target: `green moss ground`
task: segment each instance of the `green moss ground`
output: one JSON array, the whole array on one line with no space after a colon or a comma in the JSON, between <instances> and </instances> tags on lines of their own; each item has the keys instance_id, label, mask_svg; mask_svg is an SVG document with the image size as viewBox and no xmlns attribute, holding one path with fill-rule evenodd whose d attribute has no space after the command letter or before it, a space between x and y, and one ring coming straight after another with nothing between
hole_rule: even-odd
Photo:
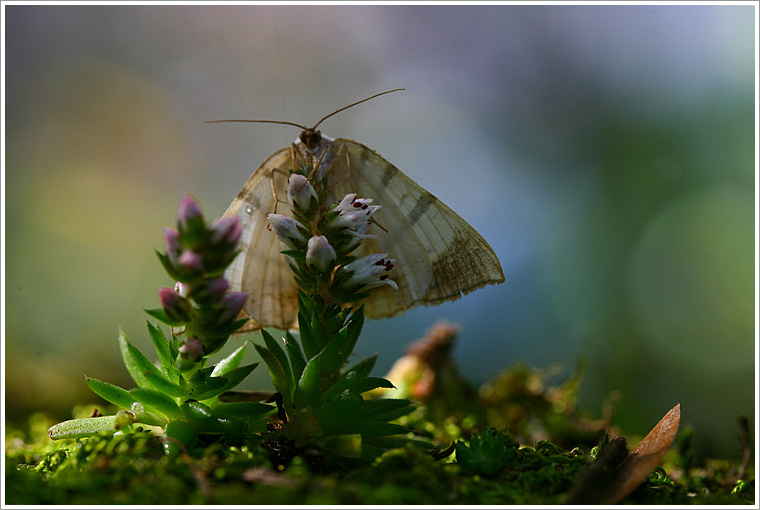
<instances>
[{"instance_id":1,"label":"green moss ground","mask_svg":"<svg viewBox=\"0 0 760 510\"><path fill-rule=\"evenodd\" d=\"M439 459L416 446L393 449L368 465L341 469L330 463L329 455L316 450L306 452L286 467L274 465L263 448L249 438L232 439L225 445L210 439L191 455L165 456L160 439L146 432L128 435L53 442L47 436L47 429L55 421L39 412L22 428L6 427L5 477L6 504L180 504L293 505L297 504L352 505L456 504L461 505L530 504L560 504L581 472L589 465L590 451L611 427L610 423L590 418L573 406L578 381L572 378L562 386L547 386L540 370L517 364L480 390L479 409L470 409L462 417L443 400L433 401L405 419L405 423L444 449L459 440L464 451ZM755 504L755 481L751 464L743 471L739 461L698 458L689 446L690 429L684 428L662 464L647 481L622 502L630 504ZM488 425L511 431L502 435ZM629 445L635 445L639 438L629 438Z\"/></svg>"}]
</instances>

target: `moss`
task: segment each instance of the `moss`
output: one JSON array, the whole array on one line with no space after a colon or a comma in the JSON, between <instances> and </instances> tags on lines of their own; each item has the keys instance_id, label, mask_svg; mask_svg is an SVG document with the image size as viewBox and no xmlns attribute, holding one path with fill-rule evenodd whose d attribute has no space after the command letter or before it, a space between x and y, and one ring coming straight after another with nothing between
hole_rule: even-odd
<instances>
[{"instance_id":1,"label":"moss","mask_svg":"<svg viewBox=\"0 0 760 510\"><path fill-rule=\"evenodd\" d=\"M406 419L406 423L439 444L438 453L411 444L388 451L369 464L351 466L325 462L326 451L307 452L293 460L285 470L273 465L266 450L254 438L232 437L221 443L216 436L201 436L193 451L166 456L160 439L147 432L118 436L103 435L81 440L50 441L46 430L55 421L42 414L34 414L22 428L6 427L6 504L113 504L348 505L497 505L560 504L590 460L591 440L602 429L601 422L581 413L574 405L575 382L554 386L546 384L547 372L520 365L504 373L480 390L482 413L450 417L437 424L427 419L423 408ZM754 471L727 459L701 459L689 447L690 429L684 428L677 442L648 480L622 502L629 504L754 504ZM495 422L508 428L488 429L480 416L500 417ZM91 407L78 409L74 415L85 415ZM525 439L543 436L541 440Z\"/></svg>"}]
</instances>

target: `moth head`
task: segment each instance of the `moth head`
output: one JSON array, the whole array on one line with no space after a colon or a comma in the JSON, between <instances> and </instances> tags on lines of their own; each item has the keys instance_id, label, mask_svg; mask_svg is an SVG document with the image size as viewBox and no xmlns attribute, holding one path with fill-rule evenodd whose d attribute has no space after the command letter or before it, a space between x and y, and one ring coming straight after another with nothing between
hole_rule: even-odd
<instances>
[{"instance_id":1,"label":"moth head","mask_svg":"<svg viewBox=\"0 0 760 510\"><path fill-rule=\"evenodd\" d=\"M312 128L303 130L300 136L301 142L310 150L312 150L319 145L322 139L321 133L319 130Z\"/></svg>"},{"instance_id":2,"label":"moth head","mask_svg":"<svg viewBox=\"0 0 760 510\"><path fill-rule=\"evenodd\" d=\"M317 128L323 121L336 114L342 111L364 102L368 101L376 97L393 92L406 89L394 89L377 94L339 109L327 115L318 121L313 127L309 128L300 124L287 121L267 120L231 119L206 121L203 124L211 123L234 122L272 123L290 125L298 127L303 130L299 138L302 143L311 151L320 145L322 138L321 133Z\"/></svg>"}]
</instances>

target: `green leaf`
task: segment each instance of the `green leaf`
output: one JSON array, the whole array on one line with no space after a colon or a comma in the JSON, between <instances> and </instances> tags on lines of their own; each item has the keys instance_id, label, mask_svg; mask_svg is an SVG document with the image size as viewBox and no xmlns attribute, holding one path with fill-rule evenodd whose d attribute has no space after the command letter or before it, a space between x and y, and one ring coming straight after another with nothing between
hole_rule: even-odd
<instances>
[{"instance_id":1,"label":"green leaf","mask_svg":"<svg viewBox=\"0 0 760 510\"><path fill-rule=\"evenodd\" d=\"M162 392L147 388L138 388L130 391L129 394L136 400L140 402L144 405L157 411L164 415L171 420L179 419L181 415L179 407L174 400Z\"/></svg>"},{"instance_id":2,"label":"green leaf","mask_svg":"<svg viewBox=\"0 0 760 510\"><path fill-rule=\"evenodd\" d=\"M172 382L160 373L154 367L154 371L147 371L143 373L152 388L173 397L184 398L188 396L188 390Z\"/></svg>"},{"instance_id":3,"label":"green leaf","mask_svg":"<svg viewBox=\"0 0 760 510\"><path fill-rule=\"evenodd\" d=\"M367 399L359 412L355 416L355 420L376 421L384 421L389 422L407 414L414 410L414 406L411 401L404 399Z\"/></svg>"},{"instance_id":4,"label":"green leaf","mask_svg":"<svg viewBox=\"0 0 760 510\"><path fill-rule=\"evenodd\" d=\"M323 372L330 373L340 369L352 353L354 349L363 325L363 308L360 308L357 312L353 314L344 327L340 329L336 335L328 341L324 349L324 362Z\"/></svg>"},{"instance_id":5,"label":"green leaf","mask_svg":"<svg viewBox=\"0 0 760 510\"><path fill-rule=\"evenodd\" d=\"M307 317L305 308L299 308L298 321L300 332L301 344L304 354L307 359L313 358L319 351L311 331Z\"/></svg>"},{"instance_id":6,"label":"green leaf","mask_svg":"<svg viewBox=\"0 0 760 510\"><path fill-rule=\"evenodd\" d=\"M54 440L86 437L103 432L117 432L117 416L102 416L86 418L74 419L62 422L52 426L48 431L50 438Z\"/></svg>"},{"instance_id":7,"label":"green leaf","mask_svg":"<svg viewBox=\"0 0 760 510\"><path fill-rule=\"evenodd\" d=\"M196 400L206 400L217 396L222 393L230 390L236 386L252 372L260 363L254 363L252 364L237 368L226 373L224 377L210 377L203 383L207 385L206 391L198 391L201 387L193 385L193 389L197 392L193 395ZM224 383L218 386L214 381L220 380Z\"/></svg>"},{"instance_id":8,"label":"green leaf","mask_svg":"<svg viewBox=\"0 0 760 510\"><path fill-rule=\"evenodd\" d=\"M293 399L295 407L300 408L308 406L313 406L319 401L320 389L320 377L321 373L320 369L321 361L320 363L321 353L310 359L303 371L302 375L295 390Z\"/></svg>"},{"instance_id":9,"label":"green leaf","mask_svg":"<svg viewBox=\"0 0 760 510\"><path fill-rule=\"evenodd\" d=\"M346 390L334 398L315 409L315 413L323 428L325 434L338 433L345 433L343 425L357 413L362 408L364 401L362 397L357 393L350 390Z\"/></svg>"},{"instance_id":10,"label":"green leaf","mask_svg":"<svg viewBox=\"0 0 760 510\"><path fill-rule=\"evenodd\" d=\"M241 347L237 349L229 356L219 361L216 365L211 373L211 377L216 377L221 376L238 367L242 360L245 353L248 341L246 341Z\"/></svg>"},{"instance_id":11,"label":"green leaf","mask_svg":"<svg viewBox=\"0 0 760 510\"><path fill-rule=\"evenodd\" d=\"M150 336L156 350L160 364L164 373L172 382L177 383L179 380L179 371L176 366L175 360L172 356L170 342L167 340L160 327L155 326L146 320Z\"/></svg>"},{"instance_id":12,"label":"green leaf","mask_svg":"<svg viewBox=\"0 0 760 510\"><path fill-rule=\"evenodd\" d=\"M171 381L159 371L155 365L136 348L130 344L124 332L120 330L119 341L120 347L125 364L130 374L140 388L152 388L175 397L182 397L187 395L186 391L176 384Z\"/></svg>"},{"instance_id":13,"label":"green leaf","mask_svg":"<svg viewBox=\"0 0 760 510\"><path fill-rule=\"evenodd\" d=\"M163 308L159 308L155 309L144 309L145 313L165 324L172 327L180 327L185 325L185 323L173 321L169 319L165 312Z\"/></svg>"},{"instance_id":14,"label":"green leaf","mask_svg":"<svg viewBox=\"0 0 760 510\"><path fill-rule=\"evenodd\" d=\"M378 388L394 388L391 382L383 378L371 377L357 377L350 379L342 379L336 382L333 386L326 390L322 396L321 401L324 402L328 401L347 389L350 389L360 394Z\"/></svg>"},{"instance_id":15,"label":"green leaf","mask_svg":"<svg viewBox=\"0 0 760 510\"><path fill-rule=\"evenodd\" d=\"M131 377L139 387L147 387L150 385L142 372L138 367L130 350L131 345L124 331L120 329L118 339L120 349L123 361Z\"/></svg>"},{"instance_id":16,"label":"green leaf","mask_svg":"<svg viewBox=\"0 0 760 510\"><path fill-rule=\"evenodd\" d=\"M107 401L122 408L129 410L132 404L135 400L128 391L120 387L107 382L85 376L88 387L95 393Z\"/></svg>"},{"instance_id":17,"label":"green leaf","mask_svg":"<svg viewBox=\"0 0 760 510\"><path fill-rule=\"evenodd\" d=\"M184 417L189 420L200 420L213 417L209 406L197 401L187 401L181 404L180 409Z\"/></svg>"},{"instance_id":18,"label":"green leaf","mask_svg":"<svg viewBox=\"0 0 760 510\"><path fill-rule=\"evenodd\" d=\"M272 381L276 391L282 394L284 404L288 410L292 409L292 388L289 377L286 374L282 366L277 359L275 355L265 347L254 344L255 348L266 364Z\"/></svg>"},{"instance_id":19,"label":"green leaf","mask_svg":"<svg viewBox=\"0 0 760 510\"><path fill-rule=\"evenodd\" d=\"M360 434L364 437L375 437L409 433L411 431L407 428L397 424L378 421L349 421L341 426L341 433L348 434Z\"/></svg>"},{"instance_id":20,"label":"green leaf","mask_svg":"<svg viewBox=\"0 0 760 510\"><path fill-rule=\"evenodd\" d=\"M304 369L306 365L306 360L297 340L295 338L290 332L286 332L286 342L285 347L291 363L291 367L294 382L300 380Z\"/></svg>"},{"instance_id":21,"label":"green leaf","mask_svg":"<svg viewBox=\"0 0 760 510\"><path fill-rule=\"evenodd\" d=\"M280 363L285 373L291 376L291 381L294 385L297 381L293 379L289 361L287 356L279 343L275 340L273 336L263 329L261 331L262 336L269 351L273 353Z\"/></svg>"},{"instance_id":22,"label":"green leaf","mask_svg":"<svg viewBox=\"0 0 760 510\"><path fill-rule=\"evenodd\" d=\"M199 400L209 399L223 392L222 388L227 385L227 381L226 377L216 377L212 378L208 378L194 383L189 384L189 396L194 399Z\"/></svg>"},{"instance_id":23,"label":"green leaf","mask_svg":"<svg viewBox=\"0 0 760 510\"><path fill-rule=\"evenodd\" d=\"M378 353L372 356L358 362L350 368L345 371L340 379L350 379L358 377L368 377L374 366L378 356Z\"/></svg>"},{"instance_id":24,"label":"green leaf","mask_svg":"<svg viewBox=\"0 0 760 510\"><path fill-rule=\"evenodd\" d=\"M273 406L257 402L228 402L215 405L211 407L211 412L214 417L220 418L239 419L244 420L253 419L257 419L276 410Z\"/></svg>"}]
</instances>

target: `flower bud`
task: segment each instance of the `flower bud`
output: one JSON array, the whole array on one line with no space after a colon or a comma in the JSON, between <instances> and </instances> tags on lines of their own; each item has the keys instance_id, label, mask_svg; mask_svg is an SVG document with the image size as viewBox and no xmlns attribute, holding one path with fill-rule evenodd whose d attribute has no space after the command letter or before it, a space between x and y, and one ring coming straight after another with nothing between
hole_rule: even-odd
<instances>
[{"instance_id":1,"label":"flower bud","mask_svg":"<svg viewBox=\"0 0 760 510\"><path fill-rule=\"evenodd\" d=\"M190 321L191 317L191 306L187 299L181 296L178 292L171 288L165 287L161 287L158 291L160 302L167 316L171 321L181 323L186 323Z\"/></svg>"},{"instance_id":2,"label":"flower bud","mask_svg":"<svg viewBox=\"0 0 760 510\"><path fill-rule=\"evenodd\" d=\"M178 267L185 273L194 274L200 274L203 270L203 260L201 256L193 250L185 249L177 260Z\"/></svg>"},{"instance_id":3,"label":"flower bud","mask_svg":"<svg viewBox=\"0 0 760 510\"><path fill-rule=\"evenodd\" d=\"M180 282L176 282L175 285L174 289L181 297L186 298L188 295L189 291L189 287L186 283Z\"/></svg>"},{"instance_id":4,"label":"flower bud","mask_svg":"<svg viewBox=\"0 0 760 510\"><path fill-rule=\"evenodd\" d=\"M166 227L168 228L164 228L164 232L165 248L166 254L172 263L176 263L182 249L179 237L179 232L173 229Z\"/></svg>"},{"instance_id":5,"label":"flower bud","mask_svg":"<svg viewBox=\"0 0 760 510\"><path fill-rule=\"evenodd\" d=\"M337 257L336 252L330 244L325 236L313 236L308 241L308 247L306 255L306 261L307 265L316 268L319 272L324 273L328 272L332 269Z\"/></svg>"},{"instance_id":6,"label":"flower bud","mask_svg":"<svg viewBox=\"0 0 760 510\"><path fill-rule=\"evenodd\" d=\"M200 206L196 200L189 195L185 195L181 201L177 214L177 220L180 234L188 235L192 238L200 237L205 231L205 224Z\"/></svg>"},{"instance_id":7,"label":"flower bud","mask_svg":"<svg viewBox=\"0 0 760 510\"><path fill-rule=\"evenodd\" d=\"M296 250L301 249L306 245L307 241L300 229L307 230L302 224L293 218L288 216L277 214L268 214L269 223L277 236L288 248Z\"/></svg>"},{"instance_id":8,"label":"flower bud","mask_svg":"<svg viewBox=\"0 0 760 510\"><path fill-rule=\"evenodd\" d=\"M198 304L211 305L220 302L229 288L229 284L227 280L221 277L208 280L203 280L194 286L191 296Z\"/></svg>"},{"instance_id":9,"label":"flower bud","mask_svg":"<svg viewBox=\"0 0 760 510\"><path fill-rule=\"evenodd\" d=\"M229 292L222 297L222 310L217 319L217 324L223 324L235 318L242 309L248 297L248 294L244 292Z\"/></svg>"},{"instance_id":10,"label":"flower bud","mask_svg":"<svg viewBox=\"0 0 760 510\"><path fill-rule=\"evenodd\" d=\"M287 189L287 196L291 209L295 210L294 204L297 204L301 209L306 210L310 208L318 199L316 192L306 176L294 173L290 176Z\"/></svg>"},{"instance_id":11,"label":"flower bud","mask_svg":"<svg viewBox=\"0 0 760 510\"><path fill-rule=\"evenodd\" d=\"M225 244L232 247L236 247L242 235L242 227L239 220L236 216L231 216L222 218L211 224L209 230L211 233L211 243L215 245Z\"/></svg>"},{"instance_id":12,"label":"flower bud","mask_svg":"<svg viewBox=\"0 0 760 510\"><path fill-rule=\"evenodd\" d=\"M389 279L387 274L393 267L393 259L385 259L388 254L383 253L379 254L375 254L364 257L342 267L340 273L351 274L341 285L345 290L361 291L382 285L387 284L397 290L398 287L394 281Z\"/></svg>"},{"instance_id":13,"label":"flower bud","mask_svg":"<svg viewBox=\"0 0 760 510\"><path fill-rule=\"evenodd\" d=\"M183 359L186 359L195 362L199 361L203 356L204 352L202 342L195 338L188 338L183 345L179 347L178 351Z\"/></svg>"}]
</instances>

